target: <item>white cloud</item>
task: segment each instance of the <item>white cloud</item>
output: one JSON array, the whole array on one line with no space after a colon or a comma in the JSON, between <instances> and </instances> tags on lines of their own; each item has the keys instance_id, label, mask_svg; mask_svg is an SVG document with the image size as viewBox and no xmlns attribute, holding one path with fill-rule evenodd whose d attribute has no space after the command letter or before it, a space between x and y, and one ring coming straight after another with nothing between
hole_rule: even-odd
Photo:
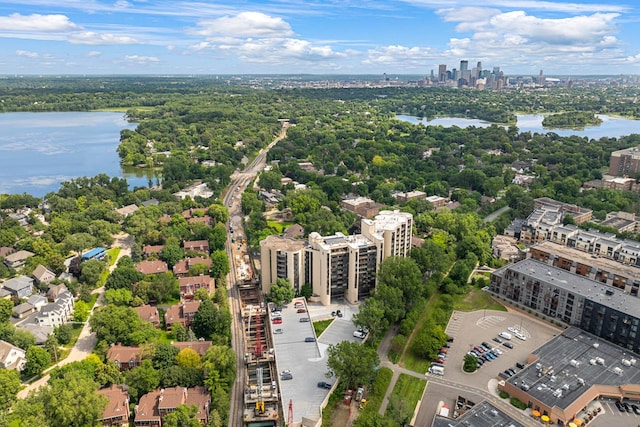
<instances>
[{"instance_id":1,"label":"white cloud","mask_svg":"<svg viewBox=\"0 0 640 427\"><path fill-rule=\"evenodd\" d=\"M531 0L486 0L481 3L485 7L494 7L502 9L518 9L537 10L551 12L558 12L574 14L583 13L606 12L624 12L629 11L631 7L619 4L591 3L580 3L576 2L572 3ZM462 8L470 3L464 0L400 0L406 3L421 7L430 8L444 8L442 7Z\"/></svg>"},{"instance_id":2,"label":"white cloud","mask_svg":"<svg viewBox=\"0 0 640 427\"><path fill-rule=\"evenodd\" d=\"M123 59L127 62L135 63L141 65L152 63L156 63L160 60L156 57L147 56L133 55L126 55Z\"/></svg>"},{"instance_id":3,"label":"white cloud","mask_svg":"<svg viewBox=\"0 0 640 427\"><path fill-rule=\"evenodd\" d=\"M87 52L86 56L89 57L97 57L101 55L102 53L99 51L89 51L91 52Z\"/></svg>"},{"instance_id":4,"label":"white cloud","mask_svg":"<svg viewBox=\"0 0 640 427\"><path fill-rule=\"evenodd\" d=\"M427 64L427 61L432 60L434 56L432 49L425 47L408 47L397 45L391 45L372 49L367 52L367 58L363 63L370 64L379 64L423 66Z\"/></svg>"},{"instance_id":5,"label":"white cloud","mask_svg":"<svg viewBox=\"0 0 640 427\"><path fill-rule=\"evenodd\" d=\"M48 32L63 32L80 30L82 27L70 21L69 18L63 15L42 15L38 14L26 15L15 13L8 16L0 16L0 28L3 31Z\"/></svg>"},{"instance_id":6,"label":"white cloud","mask_svg":"<svg viewBox=\"0 0 640 427\"><path fill-rule=\"evenodd\" d=\"M29 58L37 58L40 56L37 52L33 52L21 50L18 50L14 53L16 53L16 55Z\"/></svg>"},{"instance_id":7,"label":"white cloud","mask_svg":"<svg viewBox=\"0 0 640 427\"><path fill-rule=\"evenodd\" d=\"M106 33L100 33L89 31L75 33L70 35L68 41L73 44L94 45L112 45L135 44L139 42L132 37L128 36L118 35Z\"/></svg>"},{"instance_id":8,"label":"white cloud","mask_svg":"<svg viewBox=\"0 0 640 427\"><path fill-rule=\"evenodd\" d=\"M194 34L204 36L254 37L266 38L267 37L287 37L294 34L289 24L281 18L268 15L258 12L242 12L234 16L230 16L209 20L202 20L198 24L201 29L193 31Z\"/></svg>"}]
</instances>

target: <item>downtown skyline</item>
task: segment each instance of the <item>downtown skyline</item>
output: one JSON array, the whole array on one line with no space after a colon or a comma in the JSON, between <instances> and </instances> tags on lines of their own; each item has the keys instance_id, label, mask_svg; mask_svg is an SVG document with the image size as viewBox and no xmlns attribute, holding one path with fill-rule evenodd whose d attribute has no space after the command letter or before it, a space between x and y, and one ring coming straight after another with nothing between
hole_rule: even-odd
<instances>
[{"instance_id":1,"label":"downtown skyline","mask_svg":"<svg viewBox=\"0 0 640 427\"><path fill-rule=\"evenodd\" d=\"M0 61L0 75L106 74L410 74L427 76L442 63L450 69L466 59L471 64L481 61L486 68L499 67L507 74L537 75L542 68L546 75L640 74L639 7L628 2L594 1L568 2L524 0L489 0L470 8L465 1L429 0L404 0L318 1L292 0L195 2L191 1L102 1L0 0L0 45L5 53Z\"/></svg>"}]
</instances>

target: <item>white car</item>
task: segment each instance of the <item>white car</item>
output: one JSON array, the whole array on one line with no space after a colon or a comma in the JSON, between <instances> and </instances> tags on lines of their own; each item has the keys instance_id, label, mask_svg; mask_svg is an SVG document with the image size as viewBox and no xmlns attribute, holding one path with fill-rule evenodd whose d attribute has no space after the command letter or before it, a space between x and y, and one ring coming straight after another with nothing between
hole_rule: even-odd
<instances>
[{"instance_id":1,"label":"white car","mask_svg":"<svg viewBox=\"0 0 640 427\"><path fill-rule=\"evenodd\" d=\"M519 332L515 332L514 335L519 339L525 341L527 339L526 336L525 336Z\"/></svg>"},{"instance_id":2,"label":"white car","mask_svg":"<svg viewBox=\"0 0 640 427\"><path fill-rule=\"evenodd\" d=\"M515 334L515 333L519 332L518 329L512 326L511 326L507 328L509 331Z\"/></svg>"},{"instance_id":3,"label":"white car","mask_svg":"<svg viewBox=\"0 0 640 427\"><path fill-rule=\"evenodd\" d=\"M366 333L365 333L362 331L357 331L357 330L353 332L353 336L357 338L364 339L366 337Z\"/></svg>"},{"instance_id":4,"label":"white car","mask_svg":"<svg viewBox=\"0 0 640 427\"><path fill-rule=\"evenodd\" d=\"M492 351L493 352L499 355L503 354L503 353L500 349L496 348L493 348Z\"/></svg>"}]
</instances>

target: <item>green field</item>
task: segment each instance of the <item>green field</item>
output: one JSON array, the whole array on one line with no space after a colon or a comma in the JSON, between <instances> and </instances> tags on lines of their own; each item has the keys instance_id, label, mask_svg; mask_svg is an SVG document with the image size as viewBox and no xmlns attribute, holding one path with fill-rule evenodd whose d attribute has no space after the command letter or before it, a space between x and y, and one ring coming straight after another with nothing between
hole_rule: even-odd
<instances>
[{"instance_id":1,"label":"green field","mask_svg":"<svg viewBox=\"0 0 640 427\"><path fill-rule=\"evenodd\" d=\"M385 413L386 416L396 420L403 420L410 421L417 403L421 398L426 385L426 380L404 374L400 374L392 393L389 397L389 405Z\"/></svg>"}]
</instances>

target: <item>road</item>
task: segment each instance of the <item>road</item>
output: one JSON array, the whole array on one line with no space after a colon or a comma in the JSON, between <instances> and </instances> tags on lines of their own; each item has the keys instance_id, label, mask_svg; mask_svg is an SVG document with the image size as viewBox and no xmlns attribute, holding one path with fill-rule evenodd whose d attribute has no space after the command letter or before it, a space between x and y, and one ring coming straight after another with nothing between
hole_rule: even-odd
<instances>
[{"instance_id":1,"label":"road","mask_svg":"<svg viewBox=\"0 0 640 427\"><path fill-rule=\"evenodd\" d=\"M236 355L237 372L235 381L231 391L230 402L229 427L243 426L243 408L245 371L244 358L244 346L242 329L241 310L238 289L236 285L236 269L232 243L228 237L226 247L231 266L227 281L229 302L232 315L232 347ZM287 122L283 122L281 132L268 146L261 150L254 160L241 171L234 172L231 177L231 182L223 199L223 203L229 210L230 224L233 224L236 235L246 235L242 227L241 200L241 194L263 168L266 164L266 157L270 148L286 137L286 130L291 125Z\"/></svg>"},{"instance_id":2,"label":"road","mask_svg":"<svg viewBox=\"0 0 640 427\"><path fill-rule=\"evenodd\" d=\"M29 392L37 389L46 384L50 376L49 374L54 368L74 362L83 360L92 353L97 341L96 334L91 332L88 320L84 325L78 339L67 357L44 371L42 378L30 384L18 393L18 398L26 398ZM125 255L130 256L131 252L131 241L128 235L122 233L115 236L114 246L122 248L118 255L118 259ZM90 316L96 308L103 304L104 300L104 287L92 290L92 294L98 294L95 304L91 311ZM111 272L116 268L117 264L117 260L109 268Z\"/></svg>"},{"instance_id":3,"label":"road","mask_svg":"<svg viewBox=\"0 0 640 427\"><path fill-rule=\"evenodd\" d=\"M497 210L486 216L483 220L485 223L494 221L497 217L511 209L510 208L509 206L505 206Z\"/></svg>"}]
</instances>

